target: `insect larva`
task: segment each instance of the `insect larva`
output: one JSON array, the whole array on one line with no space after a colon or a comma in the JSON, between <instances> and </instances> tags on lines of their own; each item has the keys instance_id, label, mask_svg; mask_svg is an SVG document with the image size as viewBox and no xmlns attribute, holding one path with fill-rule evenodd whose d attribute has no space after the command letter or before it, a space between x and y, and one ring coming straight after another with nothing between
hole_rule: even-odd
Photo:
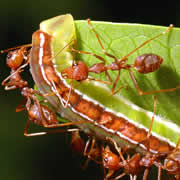
<instances>
[{"instance_id":1,"label":"insect larva","mask_svg":"<svg viewBox=\"0 0 180 180\"><path fill-rule=\"evenodd\" d=\"M72 89L71 93L69 97L68 108L64 109L62 104L59 102L66 102L69 94L69 88L64 81L60 73L58 73L55 67L54 61L48 61L47 55L51 57L51 48L46 44L50 44L54 37L46 33L41 30L34 32L32 39L32 47L30 64L32 75L40 91L46 94L50 92L56 92L55 96L46 97L49 102L53 105L57 112L61 114L64 117L74 122L81 121L81 120L87 122L82 124L77 124L78 128L83 131L88 135L91 135L103 141L106 141L107 137L110 137L116 141L117 145L123 148L127 147L134 150L142 155L146 155L147 148L152 155L161 154L166 154L174 149L169 143L156 137L152 134L149 138L149 144L148 146L142 141L147 137L148 131L142 128L137 127L126 119L124 117L118 116L114 113L106 111L106 110L103 106L87 99L81 94ZM38 54L41 53L41 56Z\"/></svg>"}]
</instances>

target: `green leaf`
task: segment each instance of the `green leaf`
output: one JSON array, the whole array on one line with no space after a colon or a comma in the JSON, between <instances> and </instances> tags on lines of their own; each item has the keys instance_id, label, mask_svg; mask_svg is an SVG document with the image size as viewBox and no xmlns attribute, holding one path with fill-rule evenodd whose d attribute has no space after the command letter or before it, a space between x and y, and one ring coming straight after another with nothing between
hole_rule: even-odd
<instances>
[{"instance_id":1,"label":"green leaf","mask_svg":"<svg viewBox=\"0 0 180 180\"><path fill-rule=\"evenodd\" d=\"M157 105L156 114L157 116L153 125L153 131L162 136L167 138L176 143L180 135L180 89L174 92L160 93L140 96L138 92L134 86L127 70L122 70L119 81L118 82L117 89L124 85L128 85L128 90L123 89L113 96L109 95L106 101L107 94L98 90L94 91L91 87L91 92L87 91L89 85L85 88L83 92L103 103L105 106L123 114L129 118L149 128L150 119L147 115L147 111L153 111L154 102L153 99L155 94L157 97ZM133 64L136 57L144 53L153 53L162 57L164 61L160 69L155 72L147 74L141 74L133 70L133 72L140 88L144 91L148 91L172 88L180 85L180 28L174 28L170 32L152 41L128 57L128 63ZM107 52L119 58L123 57L133 50L143 42L159 34L167 29L167 27L137 24L127 24L92 21L92 25L98 33L101 41ZM92 52L105 58L108 65L114 60L104 55L104 54L93 31L89 27L87 21L75 21L78 45L78 49L84 51ZM83 60L89 66L101 61L98 61L95 57L87 55L80 55L78 59ZM95 75L91 72L91 76L104 80L108 80L105 74ZM114 81L118 72L110 71L109 72ZM112 86L110 84L107 89L111 90Z\"/></svg>"},{"instance_id":2,"label":"green leaf","mask_svg":"<svg viewBox=\"0 0 180 180\"><path fill-rule=\"evenodd\" d=\"M108 86L104 84L96 82L84 82L74 86L78 90L99 103L125 117L129 120L137 123L137 125L142 125L149 128L153 112L154 95L148 95L140 96L134 86L127 70L122 70L120 78L118 82L117 89L123 85L128 85L128 90L123 89L115 95L111 97L111 91L112 85ZM154 53L162 57L164 60L163 64L158 71L144 75L136 72L134 69L133 72L140 88L144 91L158 90L163 89L173 88L180 85L180 71L178 71L180 55L180 29L174 27L173 30L166 34L152 41L137 51L129 57L128 63L132 65L136 57L144 53ZM103 22L92 22L93 26L98 33L103 44L108 53L115 55L118 59L126 55L146 40L151 38L159 34L167 29L167 27L133 24L127 24ZM174 92L162 93L156 94L157 98L157 104L156 115L153 126L153 131L160 136L166 138L176 144L180 136L180 122L178 117L180 117L180 111L177 110L180 106L180 89ZM52 44L53 54L56 55L59 51L63 47L75 37L74 31L74 27L72 23L72 18L68 19L70 16L63 16L64 20L57 21L58 17L45 21L41 25L41 29L48 33L57 35L53 40ZM114 60L105 56L101 48L93 31L89 27L86 21L75 21L77 44L78 50L92 52L105 58L108 65ZM66 50L55 58L58 72L69 66L72 62L72 54ZM86 55L80 55L77 59L85 62L89 66L101 61L92 56ZM107 78L104 73L98 74L89 74L93 77L107 81ZM113 71L109 71L109 72L114 81L118 72ZM68 109L64 109L64 114L69 113ZM54 98L53 102L59 103ZM72 117L73 113L67 116Z\"/></svg>"}]
</instances>

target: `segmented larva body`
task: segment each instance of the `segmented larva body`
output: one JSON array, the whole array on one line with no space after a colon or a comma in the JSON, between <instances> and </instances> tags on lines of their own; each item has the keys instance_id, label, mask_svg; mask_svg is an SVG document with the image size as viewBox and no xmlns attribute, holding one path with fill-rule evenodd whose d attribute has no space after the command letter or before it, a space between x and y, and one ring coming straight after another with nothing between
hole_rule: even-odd
<instances>
[{"instance_id":1,"label":"segmented larva body","mask_svg":"<svg viewBox=\"0 0 180 180\"><path fill-rule=\"evenodd\" d=\"M157 155L158 159L166 160L164 168L170 173L167 167L172 168L166 165L171 163L171 156L176 156L173 159L173 164L177 159L177 168L173 171L172 169L172 174L178 174L179 158L177 157L178 153L173 152L174 148L166 141L154 135L150 135L148 146L146 141L148 134L148 129L138 127L133 123L129 121L125 118L116 114L97 102L89 98L85 95L76 90L72 89L70 91L70 87L63 78L61 74L57 69L57 65L54 60L52 52L53 52L51 45L55 37L41 30L38 30L33 34L32 39L32 47L31 51L30 62L31 72L34 80L37 85L39 90L44 94L54 92L57 94L55 95L45 97L51 105L53 105L56 110L61 116L74 122L81 121L85 121L85 123L75 125L86 134L95 137L100 140L108 142L108 137L115 141L118 146L122 148L126 148L131 149L135 151L141 155L146 157L149 153L153 155ZM64 104L68 102L67 108L64 108Z\"/></svg>"},{"instance_id":2,"label":"segmented larva body","mask_svg":"<svg viewBox=\"0 0 180 180\"><path fill-rule=\"evenodd\" d=\"M94 102L84 98L82 94L78 93L72 89L69 100L68 108L62 112L62 107L57 107L55 101L57 101L57 97L47 97L48 101L60 112L63 117L76 121L80 119L86 120L91 126L82 125L78 126L82 129L87 133L94 135L103 140L106 140L106 136L113 136L119 139L116 144L123 146L129 146L130 148L134 148L138 151L145 153L146 149L146 145L142 142L147 138L147 132L145 129L137 127L124 118L118 116L111 112L107 111L102 105L96 104ZM33 77L37 85L41 83L46 83L47 87L43 89L40 85L39 88L44 93L48 93L48 91L57 91L59 95L59 100L66 102L69 92L69 88L64 82L59 73L58 75L54 66L53 61L48 61L51 57L51 51L50 44L52 37L46 33L40 30L33 33L33 43L31 53L31 58L30 62L31 70ZM159 139L151 134L150 139L150 152L163 154L172 150L174 148L167 142ZM104 136L103 135L97 131L103 132Z\"/></svg>"}]
</instances>

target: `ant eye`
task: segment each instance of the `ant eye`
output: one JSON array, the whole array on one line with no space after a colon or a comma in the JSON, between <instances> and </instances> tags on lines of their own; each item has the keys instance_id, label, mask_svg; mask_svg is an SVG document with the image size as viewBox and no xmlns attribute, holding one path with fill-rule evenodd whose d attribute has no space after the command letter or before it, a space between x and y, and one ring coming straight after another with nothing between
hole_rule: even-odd
<instances>
[{"instance_id":1,"label":"ant eye","mask_svg":"<svg viewBox=\"0 0 180 180\"><path fill-rule=\"evenodd\" d=\"M7 56L8 59L12 57L12 54L10 53L8 53Z\"/></svg>"},{"instance_id":2,"label":"ant eye","mask_svg":"<svg viewBox=\"0 0 180 180\"><path fill-rule=\"evenodd\" d=\"M108 158L104 158L104 162L107 163L108 162Z\"/></svg>"}]
</instances>

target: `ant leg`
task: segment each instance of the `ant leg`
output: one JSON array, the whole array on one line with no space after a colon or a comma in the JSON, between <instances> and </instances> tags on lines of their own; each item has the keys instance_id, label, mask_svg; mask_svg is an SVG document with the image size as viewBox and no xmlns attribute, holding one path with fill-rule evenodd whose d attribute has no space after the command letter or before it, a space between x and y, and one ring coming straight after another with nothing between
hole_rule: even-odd
<instances>
[{"instance_id":1,"label":"ant leg","mask_svg":"<svg viewBox=\"0 0 180 180\"><path fill-rule=\"evenodd\" d=\"M114 93L114 90L116 86L120 76L120 71L119 69L118 74L113 84L112 90L111 91L111 95L113 95L119 91L115 91ZM119 88L119 90L120 90L120 89Z\"/></svg>"},{"instance_id":2,"label":"ant leg","mask_svg":"<svg viewBox=\"0 0 180 180\"><path fill-rule=\"evenodd\" d=\"M106 62L104 58L100 56L90 52L81 51L73 48L70 48L70 50L79 54L85 54L93 56L100 60L105 64L105 62Z\"/></svg>"},{"instance_id":3,"label":"ant leg","mask_svg":"<svg viewBox=\"0 0 180 180\"><path fill-rule=\"evenodd\" d=\"M126 173L123 173L121 174L114 179L116 180L120 179L126 175Z\"/></svg>"},{"instance_id":4,"label":"ant leg","mask_svg":"<svg viewBox=\"0 0 180 180\"><path fill-rule=\"evenodd\" d=\"M113 175L114 171L115 170L108 170L108 174L107 172L106 176L107 180L109 178Z\"/></svg>"},{"instance_id":5,"label":"ant leg","mask_svg":"<svg viewBox=\"0 0 180 180\"><path fill-rule=\"evenodd\" d=\"M93 160L94 161L98 164L99 164L103 163L98 161L93 157L91 156L93 152L93 150L95 146L96 141L95 138L92 138L91 141L91 146L90 144L90 140L88 140L88 142L86 144L84 151L84 156L88 156L88 158ZM89 144L90 146L89 152L87 152L88 148Z\"/></svg>"},{"instance_id":6,"label":"ant leg","mask_svg":"<svg viewBox=\"0 0 180 180\"><path fill-rule=\"evenodd\" d=\"M145 95L157 93L168 92L172 92L180 88L180 86L174 87L176 88L164 89L154 91L150 91L144 92L140 89L136 81L132 71L130 70L129 69L129 73L135 87L140 95Z\"/></svg>"},{"instance_id":7,"label":"ant leg","mask_svg":"<svg viewBox=\"0 0 180 180\"><path fill-rule=\"evenodd\" d=\"M58 90L54 82L55 81L50 80L51 82L52 87L55 92L55 93L63 107L65 108L65 102L64 104L63 99L58 91Z\"/></svg>"},{"instance_id":8,"label":"ant leg","mask_svg":"<svg viewBox=\"0 0 180 180\"><path fill-rule=\"evenodd\" d=\"M30 137L34 136L38 136L45 135L52 133L59 133L70 132L79 131L79 129L73 129L61 130L63 129L50 131L45 132L47 131L43 132L33 133L28 133L28 129L30 124L30 121L29 118L26 124L24 132L24 136Z\"/></svg>"},{"instance_id":9,"label":"ant leg","mask_svg":"<svg viewBox=\"0 0 180 180\"><path fill-rule=\"evenodd\" d=\"M87 150L90 144L91 140L92 139L88 139L88 141L86 143L83 154L84 156L88 156L88 158L85 162L83 166L83 169L86 169L88 165L90 160Z\"/></svg>"},{"instance_id":10,"label":"ant leg","mask_svg":"<svg viewBox=\"0 0 180 180\"><path fill-rule=\"evenodd\" d=\"M166 28L168 29L163 32L148 40L147 40L140 45L125 56L120 59L120 61L125 60L123 59L127 59L127 57L128 57L142 47L151 41L169 32L173 27L173 26L171 23L168 28Z\"/></svg>"},{"instance_id":11,"label":"ant leg","mask_svg":"<svg viewBox=\"0 0 180 180\"><path fill-rule=\"evenodd\" d=\"M113 95L120 91L122 88L127 88L128 86L129 85L121 86L118 90L114 91L114 90L118 82L120 75L120 71L119 69L118 74L113 84L112 90L111 91L111 95Z\"/></svg>"},{"instance_id":12,"label":"ant leg","mask_svg":"<svg viewBox=\"0 0 180 180\"><path fill-rule=\"evenodd\" d=\"M156 110L157 100L156 96L154 96L154 106L153 115L151 121L149 130L147 135L147 139L149 139L150 136L152 131L152 128L154 120Z\"/></svg>"},{"instance_id":13,"label":"ant leg","mask_svg":"<svg viewBox=\"0 0 180 180\"><path fill-rule=\"evenodd\" d=\"M88 158L85 162L83 166L83 169L86 169L88 165L90 160L92 160L96 162L98 164L102 164L102 162L100 162L97 160L92 156L94 147L96 142L94 138L90 139L89 138L86 144L84 150L84 154L83 152L84 156L87 156ZM88 150L89 149L89 152L87 152ZM90 150L89 147L89 145L90 146Z\"/></svg>"},{"instance_id":14,"label":"ant leg","mask_svg":"<svg viewBox=\"0 0 180 180\"><path fill-rule=\"evenodd\" d=\"M98 34L91 24L90 20L91 21L90 19L87 19L89 27L91 28L89 29L93 29L92 30L95 34L98 41L105 55L106 55L112 58L116 61L117 59L114 55L107 53L107 52L104 47L100 39Z\"/></svg>"},{"instance_id":15,"label":"ant leg","mask_svg":"<svg viewBox=\"0 0 180 180\"><path fill-rule=\"evenodd\" d=\"M95 144L95 139L94 138L92 139L88 139L87 143L86 144L84 150L84 154L83 152L84 156L88 156L89 156L89 155L91 152ZM90 147L90 148L89 152L87 152L89 148L89 145ZM91 147L90 145L91 144Z\"/></svg>"},{"instance_id":16,"label":"ant leg","mask_svg":"<svg viewBox=\"0 0 180 180\"><path fill-rule=\"evenodd\" d=\"M67 100L64 107L67 108L69 101L72 89L73 84L73 80L71 80L70 88L69 91L68 95Z\"/></svg>"},{"instance_id":17,"label":"ant leg","mask_svg":"<svg viewBox=\"0 0 180 180\"><path fill-rule=\"evenodd\" d=\"M89 80L90 81L96 81L106 84L111 84L112 82L100 80L95 78L91 78L89 77L85 80L84 81L88 80L87 81Z\"/></svg>"},{"instance_id":18,"label":"ant leg","mask_svg":"<svg viewBox=\"0 0 180 180\"><path fill-rule=\"evenodd\" d=\"M154 121L155 114L157 102L157 99L155 95L154 98L154 106L153 115L151 120L149 129L147 135L144 140L143 140L139 143L142 143L146 146L147 150L148 153L149 151L150 141L149 140L151 135L153 123ZM153 162L155 158L156 160L156 156L153 156L152 159Z\"/></svg>"},{"instance_id":19,"label":"ant leg","mask_svg":"<svg viewBox=\"0 0 180 180\"><path fill-rule=\"evenodd\" d=\"M157 180L161 180L161 174L162 170L161 172L161 166L158 166L158 176Z\"/></svg>"},{"instance_id":20,"label":"ant leg","mask_svg":"<svg viewBox=\"0 0 180 180\"><path fill-rule=\"evenodd\" d=\"M43 126L47 128L54 128L63 127L67 126L80 124L85 123L87 122L83 121L77 121L75 122L71 122L59 124L55 124L49 125L44 123Z\"/></svg>"},{"instance_id":21,"label":"ant leg","mask_svg":"<svg viewBox=\"0 0 180 180\"><path fill-rule=\"evenodd\" d=\"M27 100L25 98L22 103L17 106L15 111L18 112L25 110L25 107L22 107L26 104Z\"/></svg>"},{"instance_id":22,"label":"ant leg","mask_svg":"<svg viewBox=\"0 0 180 180\"><path fill-rule=\"evenodd\" d=\"M148 175L149 171L149 168L146 168L144 172L143 179L143 180L147 180Z\"/></svg>"},{"instance_id":23,"label":"ant leg","mask_svg":"<svg viewBox=\"0 0 180 180\"><path fill-rule=\"evenodd\" d=\"M76 43L76 41L77 40L73 39L69 42L61 49L52 57L48 60L50 61L57 57L64 49L68 47L74 42Z\"/></svg>"},{"instance_id":24,"label":"ant leg","mask_svg":"<svg viewBox=\"0 0 180 180\"><path fill-rule=\"evenodd\" d=\"M75 64L75 59L76 53L77 52L73 51L73 57L72 68ZM77 49L77 42L78 41L74 40L74 48Z\"/></svg>"},{"instance_id":25,"label":"ant leg","mask_svg":"<svg viewBox=\"0 0 180 180\"><path fill-rule=\"evenodd\" d=\"M107 71L106 69L105 74L109 80L109 82L113 83L112 82L112 79L108 72Z\"/></svg>"},{"instance_id":26,"label":"ant leg","mask_svg":"<svg viewBox=\"0 0 180 180\"><path fill-rule=\"evenodd\" d=\"M177 151L180 144L180 137L179 139L174 150L175 151Z\"/></svg>"}]
</instances>

